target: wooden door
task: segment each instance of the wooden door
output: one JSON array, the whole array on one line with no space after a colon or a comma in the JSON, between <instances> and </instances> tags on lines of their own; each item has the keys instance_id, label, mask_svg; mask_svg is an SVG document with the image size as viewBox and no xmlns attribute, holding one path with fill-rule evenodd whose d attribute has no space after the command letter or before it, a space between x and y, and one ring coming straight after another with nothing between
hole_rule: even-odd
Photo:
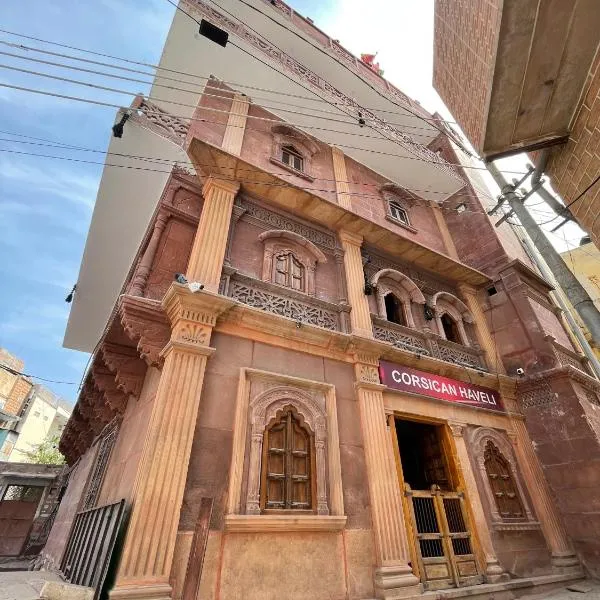
<instances>
[{"instance_id":1,"label":"wooden door","mask_svg":"<svg viewBox=\"0 0 600 600\"><path fill-rule=\"evenodd\" d=\"M432 590L482 583L483 578L479 572L473 549L471 536L465 510L463 493L442 491L439 486L433 485L431 490L411 490L407 484L405 493L409 501L410 513L417 541L416 547L420 573L425 589Z\"/></svg>"}]
</instances>

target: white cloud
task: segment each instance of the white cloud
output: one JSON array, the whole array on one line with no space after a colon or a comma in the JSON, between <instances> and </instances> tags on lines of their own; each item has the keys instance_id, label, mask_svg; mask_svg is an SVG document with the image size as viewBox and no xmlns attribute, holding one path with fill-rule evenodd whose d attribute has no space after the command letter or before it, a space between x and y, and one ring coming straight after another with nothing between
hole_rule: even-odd
<instances>
[{"instance_id":1,"label":"white cloud","mask_svg":"<svg viewBox=\"0 0 600 600\"><path fill-rule=\"evenodd\" d=\"M93 208L98 187L98 177L84 173L76 173L77 167L72 165L67 169L53 167L43 168L29 164L4 159L0 161L0 178L25 183L30 191L34 191L52 194L65 199L89 211Z\"/></svg>"}]
</instances>

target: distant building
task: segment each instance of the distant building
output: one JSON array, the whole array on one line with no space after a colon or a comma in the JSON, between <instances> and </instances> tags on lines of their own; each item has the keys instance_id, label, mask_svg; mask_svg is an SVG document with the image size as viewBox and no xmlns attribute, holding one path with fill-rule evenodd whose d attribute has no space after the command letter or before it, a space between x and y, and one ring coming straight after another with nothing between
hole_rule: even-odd
<instances>
[{"instance_id":1,"label":"distant building","mask_svg":"<svg viewBox=\"0 0 600 600\"><path fill-rule=\"evenodd\" d=\"M0 347L0 461L21 462L28 462L27 453L45 440L60 436L71 413L71 408L68 403L43 386L34 384L26 377L20 374L24 368L24 362Z\"/></svg>"},{"instance_id":2,"label":"distant building","mask_svg":"<svg viewBox=\"0 0 600 600\"><path fill-rule=\"evenodd\" d=\"M566 251L561 254L567 266L571 269L596 305L600 310L600 250L586 237L582 241L579 247ZM584 324L580 321L580 325L593 349L597 356L600 357L600 348L594 344Z\"/></svg>"}]
</instances>

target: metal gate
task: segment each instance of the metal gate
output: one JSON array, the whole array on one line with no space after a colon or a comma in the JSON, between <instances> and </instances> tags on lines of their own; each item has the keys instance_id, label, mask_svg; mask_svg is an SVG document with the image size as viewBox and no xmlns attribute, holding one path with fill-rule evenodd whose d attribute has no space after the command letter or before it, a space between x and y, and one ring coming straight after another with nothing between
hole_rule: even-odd
<instances>
[{"instance_id":1,"label":"metal gate","mask_svg":"<svg viewBox=\"0 0 600 600\"><path fill-rule=\"evenodd\" d=\"M125 525L125 499L116 503L78 512L75 517L60 567L61 572L70 583L94 588L95 592L94 599L102 597L104 584L108 573L118 536L122 533L122 529Z\"/></svg>"},{"instance_id":2,"label":"metal gate","mask_svg":"<svg viewBox=\"0 0 600 600\"><path fill-rule=\"evenodd\" d=\"M430 491L412 490L406 485L406 493L416 540L416 547L423 586L430 590L482 583L483 578L479 571L471 539L463 492L442 492L438 485L433 485Z\"/></svg>"}]
</instances>

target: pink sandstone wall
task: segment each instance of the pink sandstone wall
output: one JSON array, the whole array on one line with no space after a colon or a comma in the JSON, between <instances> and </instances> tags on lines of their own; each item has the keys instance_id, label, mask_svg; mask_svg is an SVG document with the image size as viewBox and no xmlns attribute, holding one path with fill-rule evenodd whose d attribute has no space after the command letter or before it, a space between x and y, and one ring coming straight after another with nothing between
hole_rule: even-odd
<instances>
[{"instance_id":1,"label":"pink sandstone wall","mask_svg":"<svg viewBox=\"0 0 600 600\"><path fill-rule=\"evenodd\" d=\"M130 398L127 408L120 426L118 436L112 451L106 470L100 493L97 500L97 505L109 504L124 499L130 501L148 424L152 409L153 402L160 378L160 371L155 368L149 368L147 372L139 398Z\"/></svg>"},{"instance_id":2,"label":"pink sandstone wall","mask_svg":"<svg viewBox=\"0 0 600 600\"><path fill-rule=\"evenodd\" d=\"M195 528L201 497L212 497L215 501L201 587L201 598L213 598L218 584L221 598L243 597L249 600L265 597L265 590L281 587L283 597L289 600L309 597L313 599L330 598L331 590L338 590L340 597L363 598L372 596L372 581L373 547L365 462L357 403L354 396L352 366L334 361L221 334L213 334L211 345L217 349L207 366L179 527L180 537L179 561L186 562L190 539L184 532L191 532ZM222 531L232 447L234 413L240 367L250 367L335 384L336 390L345 512L348 516L347 529L342 533L299 534L226 534L224 539ZM291 567L286 577L291 584L288 588L277 567L281 562L282 553ZM179 591L184 573L180 567L173 567L174 585ZM301 552L310 539L311 553Z\"/></svg>"}]
</instances>

